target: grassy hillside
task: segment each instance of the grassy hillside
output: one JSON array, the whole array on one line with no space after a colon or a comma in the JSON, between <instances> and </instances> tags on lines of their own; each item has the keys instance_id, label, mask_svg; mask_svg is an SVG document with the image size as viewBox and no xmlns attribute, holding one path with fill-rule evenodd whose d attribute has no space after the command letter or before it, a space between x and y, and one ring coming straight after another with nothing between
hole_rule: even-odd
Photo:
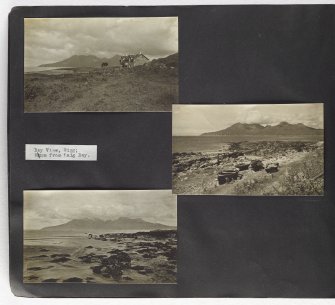
<instances>
[{"instance_id":1,"label":"grassy hillside","mask_svg":"<svg viewBox=\"0 0 335 305\"><path fill-rule=\"evenodd\" d=\"M46 73L34 73L25 75L25 112L49 112L72 111L171 111L171 105L178 102L178 74L177 69L159 69L139 66L132 70L113 68L102 69L100 68L80 68L72 69L72 74L49 75Z\"/></svg>"},{"instance_id":2,"label":"grassy hillside","mask_svg":"<svg viewBox=\"0 0 335 305\"><path fill-rule=\"evenodd\" d=\"M316 150L318 151L310 152L300 160L287 165L278 175L269 175L264 172L259 172L244 178L244 179L236 182L232 190L232 194L247 195L323 195L324 189L324 184L323 173L324 169L323 154L323 150Z\"/></svg>"},{"instance_id":3,"label":"grassy hillside","mask_svg":"<svg viewBox=\"0 0 335 305\"><path fill-rule=\"evenodd\" d=\"M179 59L178 53L176 53L171 55L170 55L164 58L162 58L156 59L151 62L153 65L158 64L163 64L167 66L168 67L174 67L174 68L178 67L178 57Z\"/></svg>"}]
</instances>

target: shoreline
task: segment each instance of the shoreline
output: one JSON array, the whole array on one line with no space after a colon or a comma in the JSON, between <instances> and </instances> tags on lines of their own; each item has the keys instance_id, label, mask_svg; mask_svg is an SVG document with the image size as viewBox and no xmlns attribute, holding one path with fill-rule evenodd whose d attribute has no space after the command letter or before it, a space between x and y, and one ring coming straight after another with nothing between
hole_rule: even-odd
<instances>
[{"instance_id":1,"label":"shoreline","mask_svg":"<svg viewBox=\"0 0 335 305\"><path fill-rule=\"evenodd\" d=\"M122 284L161 283L176 283L176 268L177 230L155 230L147 232L127 233L106 233L90 238L87 232L82 238L70 238L70 241L65 238L52 238L47 242L40 240L39 244L32 245L24 244L24 283L56 282L63 283L69 282Z\"/></svg>"},{"instance_id":2,"label":"shoreline","mask_svg":"<svg viewBox=\"0 0 335 305\"><path fill-rule=\"evenodd\" d=\"M307 184L315 184L315 194L310 190L305 189L308 195L323 195L323 179L314 182L313 177L323 173L323 151L324 141L311 142L293 141L286 142L282 141L267 141L253 142L249 142L230 143L230 146L236 148L223 151L211 152L193 152L173 153L172 164L173 193L181 195L203 195L201 194L231 195L305 195L303 186L300 191L294 189L294 186L299 184L301 179ZM239 173L233 180L226 183L221 181L222 186L217 181L219 174L227 169L233 169ZM260 162L261 166L259 169L250 169L252 162ZM265 168L269 166L274 166L274 173L267 173ZM297 179L291 188L286 181L292 178ZM243 169L235 167L242 165Z\"/></svg>"}]
</instances>

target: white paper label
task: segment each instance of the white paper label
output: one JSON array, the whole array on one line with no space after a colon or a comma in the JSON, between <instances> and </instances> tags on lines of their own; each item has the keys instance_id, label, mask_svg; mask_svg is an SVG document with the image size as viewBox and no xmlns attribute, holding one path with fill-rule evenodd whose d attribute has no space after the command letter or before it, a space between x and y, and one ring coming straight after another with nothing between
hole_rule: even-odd
<instances>
[{"instance_id":1,"label":"white paper label","mask_svg":"<svg viewBox=\"0 0 335 305\"><path fill-rule=\"evenodd\" d=\"M97 161L97 145L72 145L36 144L25 144L25 160L34 160L63 161Z\"/></svg>"}]
</instances>

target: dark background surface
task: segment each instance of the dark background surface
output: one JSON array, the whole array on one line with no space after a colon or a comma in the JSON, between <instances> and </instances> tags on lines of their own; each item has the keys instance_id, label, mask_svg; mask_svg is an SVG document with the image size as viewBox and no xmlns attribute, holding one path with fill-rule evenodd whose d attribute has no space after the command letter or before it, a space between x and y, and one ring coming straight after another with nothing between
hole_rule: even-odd
<instances>
[{"instance_id":1,"label":"dark background surface","mask_svg":"<svg viewBox=\"0 0 335 305\"><path fill-rule=\"evenodd\" d=\"M335 297L335 259L334 158L335 150L334 121L335 75L334 6L232 6L170 7L15 7L10 14L9 77L9 103L10 265L11 286L14 293L21 296L60 297L318 297ZM260 103L325 102L325 195L321 197L244 197L222 196L178 196L178 285L114 285L55 283L23 284L22 272L23 268L23 190L30 189L171 189L171 113L75 113L23 114L23 17L117 17L121 16L179 16L180 103L209 104L232 103ZM98 144L98 162L24 161L25 143L38 144Z\"/></svg>"}]
</instances>

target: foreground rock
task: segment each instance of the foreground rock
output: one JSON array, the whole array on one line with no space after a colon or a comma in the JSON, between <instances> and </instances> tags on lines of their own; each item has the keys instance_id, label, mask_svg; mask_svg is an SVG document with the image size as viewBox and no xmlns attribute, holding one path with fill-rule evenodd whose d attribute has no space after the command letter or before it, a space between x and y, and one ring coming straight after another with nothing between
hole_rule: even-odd
<instances>
[{"instance_id":1,"label":"foreground rock","mask_svg":"<svg viewBox=\"0 0 335 305\"><path fill-rule=\"evenodd\" d=\"M77 277L73 277L71 278L69 278L62 281L64 282L83 282L83 279Z\"/></svg>"},{"instance_id":2,"label":"foreground rock","mask_svg":"<svg viewBox=\"0 0 335 305\"><path fill-rule=\"evenodd\" d=\"M173 239L177 238L177 234L176 230L155 230L151 231L144 232L128 233L111 233L101 234L93 239L104 241L106 241L107 237L110 241L120 241L125 238L140 239L167 239L171 238ZM86 236L90 239L92 238L92 234L90 233ZM156 245L160 246L162 243L158 242ZM151 241L149 244L151 247L153 244Z\"/></svg>"},{"instance_id":3,"label":"foreground rock","mask_svg":"<svg viewBox=\"0 0 335 305\"><path fill-rule=\"evenodd\" d=\"M108 252L111 254L109 257L98 257L98 260L100 260L100 264L96 266L91 267L93 273L102 275L105 277L111 277L115 279L116 280L120 280L123 274L123 270L130 269L131 267L131 259L129 255L125 252L117 249L114 249ZM97 258L97 256L94 257Z\"/></svg>"},{"instance_id":4,"label":"foreground rock","mask_svg":"<svg viewBox=\"0 0 335 305\"><path fill-rule=\"evenodd\" d=\"M266 172L269 173L277 172L279 167L279 163L270 163L272 164L267 164L266 168L265 169Z\"/></svg>"},{"instance_id":5,"label":"foreground rock","mask_svg":"<svg viewBox=\"0 0 335 305\"><path fill-rule=\"evenodd\" d=\"M254 171L259 171L263 169L264 169L264 165L262 161L260 160L253 160L250 164L249 168L253 170Z\"/></svg>"},{"instance_id":6,"label":"foreground rock","mask_svg":"<svg viewBox=\"0 0 335 305\"><path fill-rule=\"evenodd\" d=\"M24 282L40 282L77 283L171 283L176 282L176 262L177 232L174 228L170 230L156 230L152 231L127 233L106 232L102 235L100 231L96 236L98 240L89 240L90 231L85 233L86 239L80 239L81 247L54 247L46 248L51 252L45 253L40 252L41 246L35 247L26 247L25 252L26 265L24 271ZM104 242L104 238L109 239ZM50 270L43 270L51 268Z\"/></svg>"},{"instance_id":7,"label":"foreground rock","mask_svg":"<svg viewBox=\"0 0 335 305\"><path fill-rule=\"evenodd\" d=\"M63 263L71 260L70 258L66 257L59 257L55 258L49 262L58 263Z\"/></svg>"},{"instance_id":8,"label":"foreground rock","mask_svg":"<svg viewBox=\"0 0 335 305\"><path fill-rule=\"evenodd\" d=\"M46 279L41 282L51 283L56 282L59 280L54 278L48 278L50 279Z\"/></svg>"}]
</instances>

